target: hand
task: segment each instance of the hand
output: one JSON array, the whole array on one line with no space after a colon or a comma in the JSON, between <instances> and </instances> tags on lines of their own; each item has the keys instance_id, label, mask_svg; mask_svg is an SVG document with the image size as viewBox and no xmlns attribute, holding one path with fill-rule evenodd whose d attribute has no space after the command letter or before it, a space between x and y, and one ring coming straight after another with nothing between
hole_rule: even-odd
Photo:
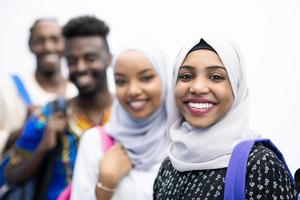
<instances>
[{"instance_id":1,"label":"hand","mask_svg":"<svg viewBox=\"0 0 300 200\"><path fill-rule=\"evenodd\" d=\"M115 188L116 186L123 177L128 174L131 169L132 169L132 165L131 161L122 145L120 144L115 144L103 157L100 161L98 181L102 183L105 186L109 188Z\"/></svg>"},{"instance_id":2,"label":"hand","mask_svg":"<svg viewBox=\"0 0 300 200\"><path fill-rule=\"evenodd\" d=\"M28 106L27 108L26 121L36 110L40 110L41 108L37 106L31 105L32 106Z\"/></svg>"},{"instance_id":3,"label":"hand","mask_svg":"<svg viewBox=\"0 0 300 200\"><path fill-rule=\"evenodd\" d=\"M58 136L64 134L65 131L67 126L67 120L65 114L61 112L54 112L49 118L47 122L47 124L43 137L42 141L40 144L40 148L43 150L49 151L54 149L56 147L57 143Z\"/></svg>"}]
</instances>

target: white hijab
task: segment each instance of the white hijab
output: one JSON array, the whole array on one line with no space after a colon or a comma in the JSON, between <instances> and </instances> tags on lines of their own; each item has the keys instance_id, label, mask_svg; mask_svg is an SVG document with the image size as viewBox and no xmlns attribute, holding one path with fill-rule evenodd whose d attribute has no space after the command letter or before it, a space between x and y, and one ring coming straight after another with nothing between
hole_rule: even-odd
<instances>
[{"instance_id":1,"label":"white hijab","mask_svg":"<svg viewBox=\"0 0 300 200\"><path fill-rule=\"evenodd\" d=\"M166 150L167 146L166 137L166 125L167 117L165 99L167 92L167 68L163 54L159 48L154 43L146 41L130 43L128 47L123 48L114 58L113 65L114 68L116 61L122 53L131 50L135 50L144 54L149 60L160 77L162 82L162 104L155 112L145 119L135 119L128 114L122 107L117 99L113 103L112 111L110 119L106 126L107 131L115 140L123 145L134 165L136 169L147 170L152 166L162 161L166 156Z\"/></svg>"},{"instance_id":2,"label":"white hijab","mask_svg":"<svg viewBox=\"0 0 300 200\"><path fill-rule=\"evenodd\" d=\"M168 97L168 106L167 110L169 118L168 125L170 131L169 135L171 142L168 148L168 155L175 169L181 171L200 170L224 168L227 167L234 147L240 142L244 140L258 137L258 135L248 129L249 99L247 83L246 82L245 66L239 50L235 43L225 39L220 39L208 37L198 37L184 46L179 53L174 66L171 87ZM188 53L194 46L200 42L201 38L212 47L218 54L227 71L234 96L234 102L229 112L221 119L209 128L197 129L193 127L187 122L182 122L182 118L175 104L175 86L177 79L178 71Z\"/></svg>"}]
</instances>

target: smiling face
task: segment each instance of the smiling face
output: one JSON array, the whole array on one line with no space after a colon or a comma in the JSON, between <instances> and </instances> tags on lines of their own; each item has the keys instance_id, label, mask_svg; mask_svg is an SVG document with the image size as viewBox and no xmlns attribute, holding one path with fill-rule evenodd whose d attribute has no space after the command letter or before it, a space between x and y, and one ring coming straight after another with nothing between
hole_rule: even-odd
<instances>
[{"instance_id":1,"label":"smiling face","mask_svg":"<svg viewBox=\"0 0 300 200\"><path fill-rule=\"evenodd\" d=\"M175 88L175 93L176 105L186 121L195 128L207 128L219 121L230 109L233 103L234 99L227 72L218 55L212 51L206 50L196 50L189 53L183 63L178 72L178 76Z\"/></svg>"},{"instance_id":2,"label":"smiling face","mask_svg":"<svg viewBox=\"0 0 300 200\"><path fill-rule=\"evenodd\" d=\"M133 117L137 119L143 119L149 116L158 109L161 104L162 98L162 83L160 78L158 74L157 74L149 60L141 53L137 51L128 51L119 56L115 66L115 70L116 94L119 101L122 107Z\"/></svg>"},{"instance_id":3,"label":"smiling face","mask_svg":"<svg viewBox=\"0 0 300 200\"><path fill-rule=\"evenodd\" d=\"M68 40L66 44L66 56L69 69L70 80L75 84L78 89L80 94L85 95L94 94L99 91L106 87L106 69L110 62L110 54L105 46L105 42L101 37L97 36L89 36L87 37L76 37Z\"/></svg>"},{"instance_id":4,"label":"smiling face","mask_svg":"<svg viewBox=\"0 0 300 200\"><path fill-rule=\"evenodd\" d=\"M61 29L58 24L56 20L41 20L37 22L33 28L30 39L30 50L36 55L38 68L41 72L52 73L60 70L60 63L64 48L64 43Z\"/></svg>"}]
</instances>

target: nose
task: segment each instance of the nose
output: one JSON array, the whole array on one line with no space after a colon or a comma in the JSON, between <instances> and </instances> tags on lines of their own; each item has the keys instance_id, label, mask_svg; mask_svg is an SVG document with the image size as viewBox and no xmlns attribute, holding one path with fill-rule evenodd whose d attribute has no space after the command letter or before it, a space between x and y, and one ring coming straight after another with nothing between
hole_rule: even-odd
<instances>
[{"instance_id":1,"label":"nose","mask_svg":"<svg viewBox=\"0 0 300 200\"><path fill-rule=\"evenodd\" d=\"M132 81L129 86L128 91L127 93L129 97L136 97L142 93L142 89L140 84L136 81Z\"/></svg>"},{"instance_id":2,"label":"nose","mask_svg":"<svg viewBox=\"0 0 300 200\"><path fill-rule=\"evenodd\" d=\"M209 88L208 82L204 79L206 78L198 78L194 80L191 85L189 89L189 92L196 95L201 95L209 93L210 89Z\"/></svg>"},{"instance_id":3,"label":"nose","mask_svg":"<svg viewBox=\"0 0 300 200\"><path fill-rule=\"evenodd\" d=\"M87 67L87 66L84 60L82 59L78 59L77 62L72 64L74 67L72 67L73 69L74 70L78 72L81 72L86 71Z\"/></svg>"},{"instance_id":4,"label":"nose","mask_svg":"<svg viewBox=\"0 0 300 200\"><path fill-rule=\"evenodd\" d=\"M52 41L48 39L46 39L44 43L44 47L45 51L50 52L54 52L55 50L55 46L53 42L54 41Z\"/></svg>"}]
</instances>

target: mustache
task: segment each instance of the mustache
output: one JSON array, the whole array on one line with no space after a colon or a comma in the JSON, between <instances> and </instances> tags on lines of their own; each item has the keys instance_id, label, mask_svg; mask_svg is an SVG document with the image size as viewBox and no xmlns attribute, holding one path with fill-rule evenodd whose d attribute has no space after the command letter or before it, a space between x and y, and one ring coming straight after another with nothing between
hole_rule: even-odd
<instances>
[{"instance_id":1,"label":"mustache","mask_svg":"<svg viewBox=\"0 0 300 200\"><path fill-rule=\"evenodd\" d=\"M104 73L106 73L106 70L104 69L100 70L89 70L77 72L70 72L69 74L69 78L70 80L74 80L79 77L82 76L86 75L90 75L94 77L94 78L98 78L103 76Z\"/></svg>"}]
</instances>

